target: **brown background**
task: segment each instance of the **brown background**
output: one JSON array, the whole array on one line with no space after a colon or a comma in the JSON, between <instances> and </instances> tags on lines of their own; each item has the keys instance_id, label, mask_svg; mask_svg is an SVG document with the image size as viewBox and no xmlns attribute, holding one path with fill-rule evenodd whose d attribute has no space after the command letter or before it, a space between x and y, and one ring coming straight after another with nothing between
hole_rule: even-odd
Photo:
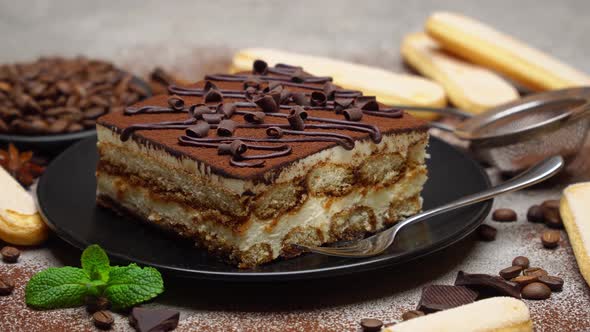
<instances>
[{"instance_id":1,"label":"brown background","mask_svg":"<svg viewBox=\"0 0 590 332\"><path fill-rule=\"evenodd\" d=\"M25 60L48 54L70 55L83 54L110 59L142 75L156 65L161 65L191 80L196 80L206 71L221 71L228 62L233 49L250 46L264 46L332 56L397 70L404 70L398 54L402 35L419 29L430 12L440 9L457 11L483 20L590 73L590 19L590 1L448 1L443 4L437 1L295 1L289 3L266 1L173 1L39 1L0 1L0 61ZM515 255L525 255L531 257L531 263L565 279L564 291L553 295L550 300L538 302L528 301L537 331L577 331L590 329L590 289L579 274L569 243L564 240L558 249L550 251L542 248L539 238L542 226L525 222L526 207L549 198L558 198L563 187L573 179L563 177L558 181L495 200L495 207L513 207L519 214L519 222L502 224L486 220L500 230L496 242L482 243L471 237L440 253L404 266L346 277L304 282L248 285L166 279L168 291L152 305L177 307L182 311L179 331L300 331L309 330L326 331L355 330L360 318L373 317L388 321L398 319L403 311L414 308L418 301L421 287L433 283L451 284L458 271L494 273L509 265ZM45 247L26 250L18 265L0 263L0 274L14 276L19 284L13 296L0 297L0 331L84 331L93 329L84 310L79 309L39 312L26 309L23 303L23 286L33 273L48 266L76 265L80 253L57 239L52 239ZM130 330L124 316L117 316L116 330ZM578 167L576 179L586 178L587 172Z\"/></svg>"}]
</instances>

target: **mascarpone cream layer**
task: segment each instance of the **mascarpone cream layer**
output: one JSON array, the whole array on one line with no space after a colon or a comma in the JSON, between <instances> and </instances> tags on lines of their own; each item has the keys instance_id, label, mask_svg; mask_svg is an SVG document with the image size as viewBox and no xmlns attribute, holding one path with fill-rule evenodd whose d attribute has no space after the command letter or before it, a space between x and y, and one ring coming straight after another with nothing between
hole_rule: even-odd
<instances>
[{"instance_id":1,"label":"mascarpone cream layer","mask_svg":"<svg viewBox=\"0 0 590 332\"><path fill-rule=\"evenodd\" d=\"M274 258L278 257L282 247L283 241L287 234L296 227L320 229L325 239L329 239L331 219L335 214L357 206L363 206L372 209L376 217L376 226L377 230L384 227L384 221L389 218L391 201L403 201L419 194L427 178L426 168L422 165L407 170L403 176L393 185L372 190L362 187L355 188L347 195L340 197L321 197L309 196L299 209L284 214L275 219L269 220L260 220L251 214L250 220L241 228L240 232L233 231L229 228L220 224L206 220L202 212L173 201L160 200L146 188L132 185L123 177L97 172L98 188L98 193L112 198L124 207L149 220L155 222L162 220L172 221L185 226L191 229L224 239L226 243L240 250L245 251L258 243L268 243L272 249ZM417 213L421 206L411 207L401 204L399 209L406 215ZM373 228L366 231L375 231Z\"/></svg>"}]
</instances>

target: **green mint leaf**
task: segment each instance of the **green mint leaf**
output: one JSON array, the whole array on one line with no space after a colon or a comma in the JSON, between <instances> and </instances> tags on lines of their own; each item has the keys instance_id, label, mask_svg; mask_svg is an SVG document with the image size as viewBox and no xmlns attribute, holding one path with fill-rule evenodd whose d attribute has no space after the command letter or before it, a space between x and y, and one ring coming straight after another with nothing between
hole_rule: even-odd
<instances>
[{"instance_id":1,"label":"green mint leaf","mask_svg":"<svg viewBox=\"0 0 590 332\"><path fill-rule=\"evenodd\" d=\"M51 267L34 275L29 281L25 290L26 305L37 308L49 309L80 306L84 303L84 299L91 289L91 281L87 273L80 268L68 267L57 268Z\"/></svg>"},{"instance_id":2,"label":"green mint leaf","mask_svg":"<svg viewBox=\"0 0 590 332\"><path fill-rule=\"evenodd\" d=\"M123 267L116 266L111 268L109 275L109 280L103 294L110 300L115 309L127 308L151 299L163 292L164 288L163 282L160 272L154 268L150 267L141 268L135 264L130 264L129 266Z\"/></svg>"},{"instance_id":3,"label":"green mint leaf","mask_svg":"<svg viewBox=\"0 0 590 332\"><path fill-rule=\"evenodd\" d=\"M83 252L81 258L81 263L82 267L88 274L92 280L101 280L105 282L108 280L110 265L109 258L101 247L95 244L86 248Z\"/></svg>"}]
</instances>

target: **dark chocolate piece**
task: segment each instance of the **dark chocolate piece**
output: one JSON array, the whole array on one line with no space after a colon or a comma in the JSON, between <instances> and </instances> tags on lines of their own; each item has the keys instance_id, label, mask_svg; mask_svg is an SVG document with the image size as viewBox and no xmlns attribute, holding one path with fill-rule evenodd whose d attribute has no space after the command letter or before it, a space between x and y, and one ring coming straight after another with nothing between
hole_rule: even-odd
<instances>
[{"instance_id":1,"label":"dark chocolate piece","mask_svg":"<svg viewBox=\"0 0 590 332\"><path fill-rule=\"evenodd\" d=\"M245 112L244 115L245 122L246 121L250 123L262 123L264 122L265 114L264 112Z\"/></svg>"},{"instance_id":2,"label":"dark chocolate piece","mask_svg":"<svg viewBox=\"0 0 590 332\"><path fill-rule=\"evenodd\" d=\"M207 113L202 115L202 119L208 123L211 124L218 124L223 120L224 116L223 114L217 114L219 113L211 114Z\"/></svg>"},{"instance_id":3,"label":"dark chocolate piece","mask_svg":"<svg viewBox=\"0 0 590 332\"><path fill-rule=\"evenodd\" d=\"M223 98L223 96L221 92L219 90L215 89L211 89L205 94L204 98L204 102L206 103L213 102L222 102Z\"/></svg>"},{"instance_id":4,"label":"dark chocolate piece","mask_svg":"<svg viewBox=\"0 0 590 332\"><path fill-rule=\"evenodd\" d=\"M176 95L173 95L168 98L168 103L172 109L176 110L177 111L182 111L184 108L185 103L183 99L180 97Z\"/></svg>"},{"instance_id":5,"label":"dark chocolate piece","mask_svg":"<svg viewBox=\"0 0 590 332\"><path fill-rule=\"evenodd\" d=\"M217 128L217 134L220 136L232 136L237 126L236 122L232 120L224 120L219 123L219 124Z\"/></svg>"},{"instance_id":6,"label":"dark chocolate piece","mask_svg":"<svg viewBox=\"0 0 590 332\"><path fill-rule=\"evenodd\" d=\"M452 308L474 302L478 296L478 292L462 286L442 285L430 285L422 289L422 295L418 305L417 310L429 313Z\"/></svg>"},{"instance_id":7,"label":"dark chocolate piece","mask_svg":"<svg viewBox=\"0 0 590 332\"><path fill-rule=\"evenodd\" d=\"M152 332L157 331L162 332L174 330L178 325L179 318L180 314L179 311L166 309L149 309L138 307L132 309L130 320L131 325L139 332Z\"/></svg>"},{"instance_id":8,"label":"dark chocolate piece","mask_svg":"<svg viewBox=\"0 0 590 332\"><path fill-rule=\"evenodd\" d=\"M210 129L210 125L207 121L200 120L194 125L187 128L185 132L188 136L201 138L207 136Z\"/></svg>"},{"instance_id":9,"label":"dark chocolate piece","mask_svg":"<svg viewBox=\"0 0 590 332\"><path fill-rule=\"evenodd\" d=\"M327 102L327 97L325 93L320 91L315 91L311 93L311 98L310 102L311 106L325 106Z\"/></svg>"},{"instance_id":10,"label":"dark chocolate piece","mask_svg":"<svg viewBox=\"0 0 590 332\"><path fill-rule=\"evenodd\" d=\"M253 100L255 104L259 106L263 111L267 113L272 113L280 111L278 105L273 97L269 95L263 95Z\"/></svg>"},{"instance_id":11,"label":"dark chocolate piece","mask_svg":"<svg viewBox=\"0 0 590 332\"><path fill-rule=\"evenodd\" d=\"M291 97L293 101L296 105L305 106L309 106L310 104L310 99L304 93L300 92L295 92L291 94Z\"/></svg>"},{"instance_id":12,"label":"dark chocolate piece","mask_svg":"<svg viewBox=\"0 0 590 332\"><path fill-rule=\"evenodd\" d=\"M362 110L358 108L348 108L343 111L344 117L345 115L346 120L351 121L360 121L362 118L362 114L363 116Z\"/></svg>"},{"instance_id":13,"label":"dark chocolate piece","mask_svg":"<svg viewBox=\"0 0 590 332\"><path fill-rule=\"evenodd\" d=\"M223 103L218 106L217 111L222 114L228 119L232 117L236 110L236 105L233 103Z\"/></svg>"},{"instance_id":14,"label":"dark chocolate piece","mask_svg":"<svg viewBox=\"0 0 590 332\"><path fill-rule=\"evenodd\" d=\"M265 61L258 59L254 61L253 66L253 74L264 75L266 75L268 71L268 65Z\"/></svg>"},{"instance_id":15,"label":"dark chocolate piece","mask_svg":"<svg viewBox=\"0 0 590 332\"><path fill-rule=\"evenodd\" d=\"M494 276L485 274L469 274L459 270L455 283L456 286L465 286L476 289L479 291L484 291L491 292L492 295L510 296L519 299L521 298L519 287L510 283L498 276Z\"/></svg>"}]
</instances>

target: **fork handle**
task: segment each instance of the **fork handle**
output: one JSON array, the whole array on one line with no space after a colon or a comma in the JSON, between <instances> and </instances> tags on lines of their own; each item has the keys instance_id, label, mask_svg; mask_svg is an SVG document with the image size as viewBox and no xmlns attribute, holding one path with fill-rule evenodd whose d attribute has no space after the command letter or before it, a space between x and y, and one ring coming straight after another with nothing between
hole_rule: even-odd
<instances>
[{"instance_id":1,"label":"fork handle","mask_svg":"<svg viewBox=\"0 0 590 332\"><path fill-rule=\"evenodd\" d=\"M522 189L543 181L548 178L554 175L564 167L564 159L560 156L554 156L546 159L535 165L526 171L509 180L481 192L466 196L454 201L433 209L428 210L413 216L402 221L390 229L392 239L399 230L406 226L422 220L451 210L470 205L490 199L502 194Z\"/></svg>"}]
</instances>

